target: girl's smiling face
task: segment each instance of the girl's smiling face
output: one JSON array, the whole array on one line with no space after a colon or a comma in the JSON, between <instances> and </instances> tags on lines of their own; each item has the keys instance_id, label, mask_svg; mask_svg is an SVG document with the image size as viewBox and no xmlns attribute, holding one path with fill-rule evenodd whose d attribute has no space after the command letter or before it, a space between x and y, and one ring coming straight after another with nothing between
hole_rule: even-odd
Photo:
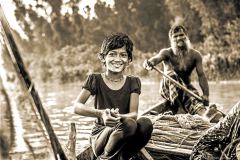
<instances>
[{"instance_id":1,"label":"girl's smiling face","mask_svg":"<svg viewBox=\"0 0 240 160\"><path fill-rule=\"evenodd\" d=\"M106 56L105 57L105 61L106 69L112 72L117 73L121 72L125 69L129 62L128 54L124 45L122 48L118 48L116 49L110 50Z\"/></svg>"}]
</instances>

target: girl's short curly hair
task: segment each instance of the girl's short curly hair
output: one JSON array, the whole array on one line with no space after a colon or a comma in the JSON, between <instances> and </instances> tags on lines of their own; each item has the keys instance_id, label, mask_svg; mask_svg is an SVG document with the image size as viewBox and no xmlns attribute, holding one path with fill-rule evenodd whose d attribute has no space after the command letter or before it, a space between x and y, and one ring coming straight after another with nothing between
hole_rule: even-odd
<instances>
[{"instance_id":1,"label":"girl's short curly hair","mask_svg":"<svg viewBox=\"0 0 240 160\"><path fill-rule=\"evenodd\" d=\"M101 52L99 54L99 58L102 60L107 55L109 51L114 49L121 48L124 46L126 47L126 53L127 51L129 61L132 61L133 42L131 40L126 34L122 33L116 33L108 36L104 39L101 48Z\"/></svg>"}]
</instances>

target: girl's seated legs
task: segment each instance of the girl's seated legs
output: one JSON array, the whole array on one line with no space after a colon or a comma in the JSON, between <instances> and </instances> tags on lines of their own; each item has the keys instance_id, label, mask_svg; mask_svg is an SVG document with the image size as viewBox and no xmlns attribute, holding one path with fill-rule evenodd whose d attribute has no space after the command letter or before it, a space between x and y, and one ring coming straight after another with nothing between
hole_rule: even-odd
<instances>
[{"instance_id":1,"label":"girl's seated legs","mask_svg":"<svg viewBox=\"0 0 240 160\"><path fill-rule=\"evenodd\" d=\"M119 151L126 142L126 139L133 136L134 135L136 131L137 125L136 121L130 118L125 118L127 119L123 119L121 123L117 124L115 127L106 127L93 141L93 149L96 156L100 156L100 154L103 159L109 159L119 152Z\"/></svg>"},{"instance_id":2,"label":"girl's seated legs","mask_svg":"<svg viewBox=\"0 0 240 160\"><path fill-rule=\"evenodd\" d=\"M141 150L148 142L151 137L152 132L153 130L153 126L151 120L147 118L143 117L142 117L137 120L137 129L134 135L127 140L129 141L127 141L119 155L119 159L122 160L127 160L131 158L133 156L137 154L137 152Z\"/></svg>"}]
</instances>

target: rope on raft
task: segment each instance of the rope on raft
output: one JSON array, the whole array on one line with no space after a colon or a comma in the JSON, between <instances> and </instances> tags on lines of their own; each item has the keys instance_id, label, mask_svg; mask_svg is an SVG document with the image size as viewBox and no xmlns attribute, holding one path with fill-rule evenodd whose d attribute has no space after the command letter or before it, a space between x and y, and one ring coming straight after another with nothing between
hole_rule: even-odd
<instances>
[{"instance_id":1,"label":"rope on raft","mask_svg":"<svg viewBox=\"0 0 240 160\"><path fill-rule=\"evenodd\" d=\"M168 115L160 114L156 116L148 115L151 120L152 118L152 121L154 125L154 129L152 135L152 136L149 142L157 147L159 144L162 148L166 149L170 149L183 148L191 150L193 146L196 142L208 128L212 126L210 122L205 119L195 115L186 114L172 115Z\"/></svg>"},{"instance_id":2,"label":"rope on raft","mask_svg":"<svg viewBox=\"0 0 240 160\"><path fill-rule=\"evenodd\" d=\"M231 158L227 156L226 152L228 152L231 147L236 143L240 143L240 138L238 138L236 139L226 146L222 153L221 158L220 156L220 160L230 159Z\"/></svg>"}]
</instances>

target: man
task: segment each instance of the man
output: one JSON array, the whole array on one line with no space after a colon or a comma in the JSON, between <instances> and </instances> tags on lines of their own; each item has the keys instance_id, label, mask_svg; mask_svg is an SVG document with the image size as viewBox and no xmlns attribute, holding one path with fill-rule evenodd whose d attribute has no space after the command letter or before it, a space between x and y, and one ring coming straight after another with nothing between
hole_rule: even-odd
<instances>
[{"instance_id":1,"label":"man","mask_svg":"<svg viewBox=\"0 0 240 160\"><path fill-rule=\"evenodd\" d=\"M206 109L205 106L209 106L209 88L207 80L205 75L203 71L202 62L202 57L200 53L192 48L190 42L187 32L184 26L180 25L176 25L171 28L169 32L169 39L171 43L171 47L162 49L158 54L145 61L143 65L147 70L151 70L155 66L161 62L163 62L164 68L164 72L192 91L197 94L197 90L191 85L190 77L192 72L195 68L198 76L199 84L203 93L202 97L203 101L200 101L193 97L188 95L184 91L180 89L166 78L161 81L161 96L169 102L172 110L174 114L180 112L180 113L184 111L191 114L196 114L203 115Z\"/></svg>"},{"instance_id":2,"label":"man","mask_svg":"<svg viewBox=\"0 0 240 160\"><path fill-rule=\"evenodd\" d=\"M190 160L213 160L218 159L225 160L233 160L240 159L240 153L239 149L240 141L240 101L233 106L233 107L227 115L219 122L214 126L207 131L198 141L193 148Z\"/></svg>"}]
</instances>

